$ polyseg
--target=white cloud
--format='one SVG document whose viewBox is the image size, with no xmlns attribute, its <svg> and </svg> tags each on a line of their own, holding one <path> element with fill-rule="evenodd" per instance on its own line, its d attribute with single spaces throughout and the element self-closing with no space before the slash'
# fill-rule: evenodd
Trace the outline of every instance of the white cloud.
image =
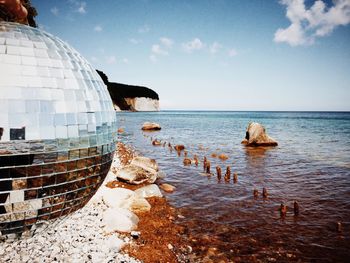
<svg viewBox="0 0 350 263">
<path fill-rule="evenodd" d="M 153 44 L 151 48 L 151 52 L 150 59 L 153 63 L 154 62 L 158 61 L 158 56 L 168 56 L 169 54 L 169 49 L 171 49 L 173 45 L 174 41 L 170 39 L 165 37 L 161 37 L 163 38 L 160 38 L 160 44 Z"/>
<path fill-rule="evenodd" d="M 106 58 L 106 62 L 109 64 L 113 64 L 116 63 L 116 57 L 112 55 L 113 56 L 110 56 Z"/>
<path fill-rule="evenodd" d="M 149 26 L 145 24 L 146 25 L 141 26 L 138 30 L 139 33 L 148 33 L 150 31 L 150 27 Z"/>
<path fill-rule="evenodd" d="M 82 1 L 74 0 L 69 0 L 67 1 L 71 4 L 71 8 L 72 8 L 74 12 L 77 12 L 81 14 L 85 14 L 87 12 L 86 9 L 86 2 Z"/>
<path fill-rule="evenodd" d="M 209 52 L 212 54 L 216 54 L 222 47 L 223 46 L 219 43 L 217 42 L 214 42 L 209 48 Z"/>
<path fill-rule="evenodd" d="M 200 50 L 205 47 L 205 44 L 198 38 L 193 39 L 193 40 L 186 43 L 183 43 L 182 46 L 185 52 L 190 53 L 191 53 L 196 50 Z"/>
<path fill-rule="evenodd" d="M 160 47 L 161 46 L 157 44 L 153 44 L 151 49 L 152 53 L 154 53 L 156 55 L 168 55 L 168 51 L 165 50 Z"/>
<path fill-rule="evenodd" d="M 233 57 L 238 55 L 238 52 L 234 49 L 230 49 L 228 52 L 229 57 Z"/>
<path fill-rule="evenodd" d="M 286 17 L 290 20 L 291 24 L 286 28 L 280 28 L 275 32 L 274 39 L 275 42 L 285 42 L 292 46 L 305 45 L 313 44 L 316 38 L 326 36 L 332 33 L 335 28 L 339 26 L 344 26 L 350 23 L 350 0 L 334 0 L 332 6 L 328 8 L 323 0 L 316 0 L 308 10 L 305 5 L 305 0 L 281 0 L 280 3 L 286 6 Z"/>
<path fill-rule="evenodd" d="M 80 2 L 78 7 L 77 12 L 81 14 L 85 14 L 86 12 L 86 2 Z"/>
<path fill-rule="evenodd" d="M 164 46 L 168 48 L 171 48 L 173 46 L 174 42 L 173 40 L 165 37 L 161 37 L 163 38 L 160 38 L 160 43 Z"/>
<path fill-rule="evenodd" d="M 123 63 L 128 64 L 129 62 L 130 61 L 126 58 L 123 58 L 122 62 L 123 60 Z"/>
<path fill-rule="evenodd" d="M 129 42 L 136 45 L 141 43 L 143 41 L 138 39 L 132 38 L 130 40 L 129 38 Z"/>
<path fill-rule="evenodd" d="M 50 10 L 53 15 L 58 16 L 59 14 L 59 10 L 56 6 L 50 9 Z"/>
<path fill-rule="evenodd" d="M 155 55 L 151 54 L 149 57 L 150 59 L 153 63 L 157 62 L 157 57 Z"/>
<path fill-rule="evenodd" d="M 97 25 L 94 27 L 94 31 L 97 32 L 101 32 L 103 29 L 100 25 Z"/>
</svg>

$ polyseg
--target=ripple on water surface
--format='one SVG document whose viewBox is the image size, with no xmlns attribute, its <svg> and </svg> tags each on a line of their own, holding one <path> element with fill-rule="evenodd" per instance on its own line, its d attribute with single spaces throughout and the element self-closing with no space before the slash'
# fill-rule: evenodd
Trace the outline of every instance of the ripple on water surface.
<svg viewBox="0 0 350 263">
<path fill-rule="evenodd" d="M 346 262 L 350 257 L 350 113 L 249 112 L 161 112 L 157 113 L 118 113 L 119 125 L 125 127 L 125 132 L 119 139 L 131 144 L 142 154 L 156 159 L 166 175 L 165 181 L 177 187 L 175 192 L 167 196 L 172 204 L 179 208 L 185 218 L 179 219 L 180 223 L 185 224 L 195 252 L 200 259 L 207 258 L 214 260 L 252 261 L 259 259 L 266 261 L 291 261 Z M 223 178 L 218 182 L 216 175 L 208 176 L 203 175 L 203 164 L 183 167 L 183 156 L 178 157 L 175 151 L 170 152 L 168 147 L 152 146 L 150 137 L 177 144 L 184 144 L 190 158 L 195 154 L 202 160 L 205 155 L 211 163 L 211 172 L 215 173 L 215 166 L 220 165 L 224 176 L 226 167 L 230 165 L 232 172 L 238 172 L 238 180 L 235 184 L 232 179 L 227 183 Z M 240 142 L 245 134 L 245 129 L 249 121 L 258 121 L 266 127 L 269 134 L 279 142 L 279 147 L 266 149 L 249 149 L 241 146 Z M 162 130 L 155 133 L 142 133 L 140 127 L 144 121 L 154 121 L 161 124 Z M 281 203 L 285 203 L 288 209 L 286 217 L 281 218 L 279 208 Z M 294 199 L 300 204 L 300 214 L 294 217 L 293 208 Z M 225 162 L 213 156 L 224 152 L 229 158 Z M 262 198 L 262 188 L 268 189 L 268 198 Z M 259 190 L 259 198 L 253 198 L 253 189 Z M 337 222 L 342 222 L 342 232 L 337 232 Z"/>
</svg>

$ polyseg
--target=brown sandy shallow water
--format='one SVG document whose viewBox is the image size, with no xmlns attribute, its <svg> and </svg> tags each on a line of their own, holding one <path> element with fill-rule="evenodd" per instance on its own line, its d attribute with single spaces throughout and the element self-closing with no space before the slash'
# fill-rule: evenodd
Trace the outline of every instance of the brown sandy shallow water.
<svg viewBox="0 0 350 263">
<path fill-rule="evenodd" d="M 231 119 L 232 113 L 205 113 L 205 117 L 196 113 L 162 113 L 158 115 L 142 114 L 125 120 L 125 134 L 121 137 L 122 141 L 130 142 L 140 154 L 156 159 L 161 169 L 166 175 L 163 181 L 176 186 L 176 192 L 166 195 L 169 202 L 182 216 L 177 218 L 174 222 L 184 227 L 183 236 L 192 248 L 192 262 L 350 262 L 350 188 L 349 143 L 350 120 L 346 119 L 334 120 L 332 115 L 324 119 L 317 113 L 314 118 L 308 112 L 306 117 L 297 115 L 294 119 L 294 113 L 282 113 L 289 119 L 263 119 L 264 123 L 270 122 L 275 131 L 281 144 L 275 148 L 253 149 L 239 145 L 248 120 L 239 116 L 235 119 Z M 139 131 L 145 116 L 149 119 L 153 117 L 165 127 L 161 131 L 147 134 Z M 179 156 L 173 148 L 168 147 L 169 142 L 172 146 L 183 143 L 190 159 L 197 155 L 200 161 L 199 165 L 184 165 L 184 151 Z M 231 167 L 231 171 L 239 175 L 236 183 L 231 180 L 225 183 L 224 176 L 227 165 Z M 211 163 L 211 175 L 203 173 L 203 159 L 205 155 Z M 293 201 L 298 201 L 300 208 L 299 216 L 293 214 Z M 279 209 L 282 202 L 287 206 L 286 216 L 281 217 Z M 220 166 L 222 170 L 222 179 L 217 179 L 215 167 Z M 263 188 L 267 189 L 268 195 L 265 199 L 262 195 Z M 258 190 L 258 196 L 254 198 L 253 189 Z M 220 154 L 224 154 L 229 158 L 219 159 Z M 156 146 L 151 143 L 156 139 L 160 142 Z M 341 228 L 336 227 L 339 221 Z M 332 128 L 336 124 L 337 130 Z"/>
<path fill-rule="evenodd" d="M 138 226 L 137 230 L 141 234 L 129 245 L 123 247 L 123 251 L 136 258 L 141 260 L 146 263 L 161 262 L 191 262 L 193 257 L 192 254 L 192 249 L 189 245 L 189 241 L 185 233 L 186 228 L 175 222 L 177 219 L 182 216 L 179 211 L 170 205 L 166 197 L 152 197 L 147 199 L 151 206 L 151 210 L 148 212 L 138 212 L 136 213 L 140 220 Z M 119 142 L 117 145 L 117 153 L 121 163 L 123 165 L 129 164 L 135 154 L 135 152 L 131 145 L 126 145 Z M 135 185 L 127 184 L 127 183 L 115 180 L 107 183 L 106 186 L 112 188 L 119 187 L 129 189 L 133 191 L 146 185 L 145 184 Z M 158 179 L 155 183 L 159 183 Z"/>
<path fill-rule="evenodd" d="M 141 260 L 146 263 L 159 262 L 190 262 L 192 257 L 191 253 L 193 249 L 189 246 L 189 242 L 185 232 L 186 228 L 175 222 L 180 215 L 179 211 L 170 205 L 165 197 L 152 197 L 147 199 L 151 206 L 151 210 L 148 212 L 140 212 L 136 213 L 140 220 L 138 226 L 137 231 L 141 233 L 140 236 L 134 239 L 132 244 L 123 247 L 123 251 L 136 258 Z M 132 185 L 117 181 L 111 181 L 105 186 L 112 188 L 120 187 L 132 190 L 136 190 L 144 185 Z"/>
</svg>

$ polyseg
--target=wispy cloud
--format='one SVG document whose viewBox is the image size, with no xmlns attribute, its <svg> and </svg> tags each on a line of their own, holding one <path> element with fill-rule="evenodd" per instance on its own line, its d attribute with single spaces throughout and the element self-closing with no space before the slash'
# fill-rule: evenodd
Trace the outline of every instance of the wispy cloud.
<svg viewBox="0 0 350 263">
<path fill-rule="evenodd" d="M 280 3 L 286 7 L 286 17 L 290 20 L 291 24 L 286 28 L 280 28 L 275 32 L 274 41 L 278 43 L 285 42 L 292 46 L 306 45 L 310 45 L 314 43 L 315 39 L 326 36 L 331 34 L 333 30 L 339 26 L 344 26 L 350 23 L 350 0 L 338 0 L 334 1 L 332 6 L 328 8 L 323 0 L 317 0 L 308 10 L 305 5 L 305 0 L 281 0 Z"/>
<path fill-rule="evenodd" d="M 94 28 L 95 33 L 96 32 L 99 32 L 103 31 L 103 30 L 102 26 L 98 25 L 97 24 Z"/>
<path fill-rule="evenodd" d="M 113 64 L 117 62 L 115 61 L 117 61 L 115 56 L 113 54 L 112 56 L 106 57 L 106 62 L 109 64 Z"/>
<path fill-rule="evenodd" d="M 144 25 L 142 25 L 138 30 L 139 33 L 148 33 L 150 31 L 150 27 L 146 24 Z"/>
<path fill-rule="evenodd" d="M 68 0 L 68 1 L 71 5 L 72 8 L 74 12 L 79 12 L 77 13 L 83 14 L 87 13 L 86 6 L 87 8 L 87 6 L 86 2 L 82 1 L 74 0 Z"/>
<path fill-rule="evenodd" d="M 234 57 L 238 55 L 238 51 L 237 53 L 236 49 L 230 49 L 228 52 L 228 56 L 230 57 Z"/>
<path fill-rule="evenodd" d="M 136 45 L 142 43 L 142 40 L 137 39 L 133 38 L 129 39 L 129 42 Z"/>
<path fill-rule="evenodd" d="M 218 53 L 221 48 L 223 47 L 220 43 L 216 42 L 215 42 L 209 47 L 209 51 L 211 54 L 215 54 Z"/>
<path fill-rule="evenodd" d="M 159 39 L 160 43 L 152 45 L 151 50 L 150 60 L 153 62 L 159 61 L 158 60 L 158 56 L 167 56 L 169 55 L 169 51 L 172 47 L 174 43 L 174 42 L 172 39 L 164 37 L 162 37 Z"/>
<path fill-rule="evenodd" d="M 160 43 L 164 46 L 168 48 L 171 48 L 173 46 L 174 42 L 173 40 L 165 37 L 161 37 L 160 39 Z"/>
<path fill-rule="evenodd" d="M 52 8 L 51 7 L 50 11 L 53 15 L 58 16 L 59 14 L 59 10 L 56 6 Z"/>
<path fill-rule="evenodd" d="M 205 46 L 205 44 L 198 38 L 196 38 L 191 41 L 182 44 L 182 46 L 183 50 L 188 53 L 191 53 L 196 50 L 200 50 L 204 48 Z"/>
<path fill-rule="evenodd" d="M 165 50 L 160 47 L 161 46 L 157 44 L 153 44 L 151 49 L 152 53 L 153 53 L 157 55 L 168 55 L 168 51 Z"/>
<path fill-rule="evenodd" d="M 86 12 L 86 2 L 81 2 L 80 1 L 79 6 L 77 10 L 78 13 L 85 14 Z"/>
</svg>

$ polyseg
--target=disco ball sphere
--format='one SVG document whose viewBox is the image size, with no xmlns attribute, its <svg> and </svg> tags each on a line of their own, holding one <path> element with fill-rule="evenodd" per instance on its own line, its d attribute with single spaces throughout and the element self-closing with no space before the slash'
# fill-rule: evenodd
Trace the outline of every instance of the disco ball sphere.
<svg viewBox="0 0 350 263">
<path fill-rule="evenodd" d="M 41 224 L 49 222 L 49 225 L 59 218 L 69 214 L 84 206 L 94 194 L 104 179 L 110 168 L 115 148 L 116 132 L 116 118 L 110 96 L 104 84 L 94 69 L 77 51 L 58 38 L 38 29 L 14 23 L 0 22 L 0 223 L 0 239 L 19 237 L 23 235 L 32 235 Z"/>
</svg>

